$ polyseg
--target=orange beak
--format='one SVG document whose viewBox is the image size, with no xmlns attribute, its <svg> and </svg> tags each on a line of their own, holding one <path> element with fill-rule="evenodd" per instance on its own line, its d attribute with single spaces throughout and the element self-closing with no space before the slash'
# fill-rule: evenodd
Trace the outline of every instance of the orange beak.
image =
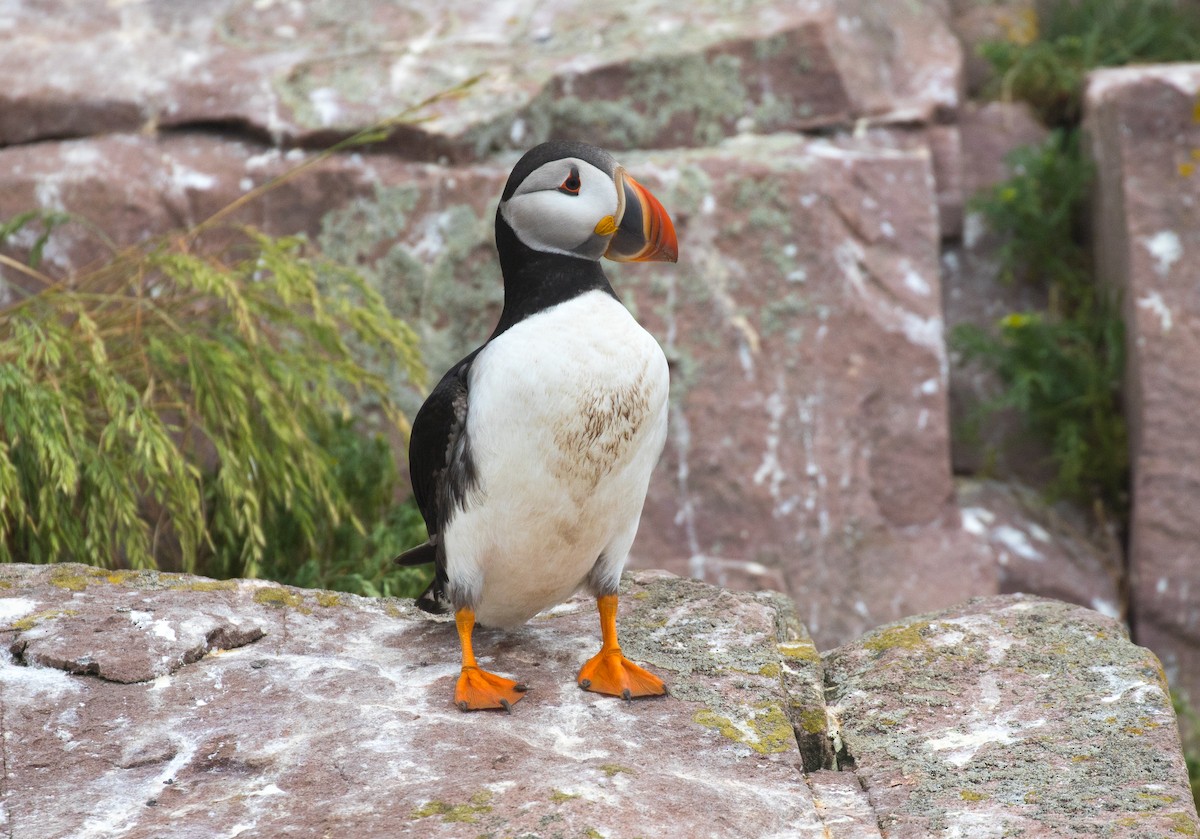
<svg viewBox="0 0 1200 839">
<path fill-rule="evenodd" d="M 678 246 L 676 233 L 671 219 L 662 205 L 648 190 L 619 168 L 617 178 L 622 207 L 617 211 L 621 219 L 604 255 L 609 259 L 620 262 L 646 262 L 657 261 L 676 262 L 678 257 Z"/>
</svg>

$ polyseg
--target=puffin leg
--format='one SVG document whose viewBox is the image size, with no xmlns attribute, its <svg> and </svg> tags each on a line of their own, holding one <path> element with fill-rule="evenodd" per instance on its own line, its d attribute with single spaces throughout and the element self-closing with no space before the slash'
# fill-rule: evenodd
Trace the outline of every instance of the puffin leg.
<svg viewBox="0 0 1200 839">
<path fill-rule="evenodd" d="M 454 701 L 456 706 L 463 711 L 490 709 L 510 710 L 512 705 L 521 699 L 527 689 L 525 685 L 484 671 L 477 664 L 473 651 L 471 636 L 475 622 L 473 609 L 464 608 L 456 611 L 455 619 L 462 650 L 462 668 L 456 687 Z"/>
<path fill-rule="evenodd" d="M 621 697 L 627 700 L 637 697 L 665 695 L 668 690 L 661 679 L 623 656 L 617 640 L 616 620 L 618 597 L 614 594 L 597 596 L 597 605 L 600 617 L 602 636 L 602 649 L 580 669 L 577 681 L 582 689 Z"/>
</svg>

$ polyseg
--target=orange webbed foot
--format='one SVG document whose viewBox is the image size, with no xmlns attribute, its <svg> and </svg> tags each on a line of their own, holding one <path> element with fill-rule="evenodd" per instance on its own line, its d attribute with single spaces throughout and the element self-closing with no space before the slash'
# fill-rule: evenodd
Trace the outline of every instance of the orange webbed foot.
<svg viewBox="0 0 1200 839">
<path fill-rule="evenodd" d="M 577 680 L 581 688 L 595 692 L 618 696 L 628 700 L 638 697 L 666 695 L 667 687 L 660 678 L 624 657 L 619 649 L 603 650 L 587 662 L 581 669 Z"/>
<path fill-rule="evenodd" d="M 511 711 L 511 706 L 523 698 L 527 687 L 523 684 L 493 674 L 474 666 L 464 666 L 457 683 L 455 692 L 454 703 L 462 711 L 497 709 Z"/>
</svg>

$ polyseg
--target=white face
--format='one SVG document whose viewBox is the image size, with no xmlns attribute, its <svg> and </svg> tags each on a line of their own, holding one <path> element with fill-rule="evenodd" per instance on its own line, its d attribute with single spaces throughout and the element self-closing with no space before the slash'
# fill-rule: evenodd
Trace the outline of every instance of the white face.
<svg viewBox="0 0 1200 839">
<path fill-rule="evenodd" d="M 621 197 L 612 177 L 591 164 L 576 158 L 566 158 L 545 164 L 532 172 L 502 207 L 501 213 L 521 241 L 534 250 L 599 260 L 607 246 L 612 234 L 602 235 L 596 232 L 597 225 L 606 218 L 620 222 Z"/>
</svg>

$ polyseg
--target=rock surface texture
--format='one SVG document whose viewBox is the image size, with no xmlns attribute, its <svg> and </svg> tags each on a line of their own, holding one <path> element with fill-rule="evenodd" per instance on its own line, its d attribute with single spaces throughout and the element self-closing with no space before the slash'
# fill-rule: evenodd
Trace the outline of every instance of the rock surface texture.
<svg viewBox="0 0 1200 839">
<path fill-rule="evenodd" d="M 1200 490 L 1200 439 L 1195 432 L 1195 419 L 1200 413 L 1200 379 L 1197 375 L 1200 338 L 1200 64 L 1099 71 L 1091 75 L 1087 95 L 1087 124 L 1099 179 L 1097 206 L 1097 263 L 1121 295 L 1125 312 L 1127 361 L 1125 398 L 1130 428 L 1133 483 L 1129 554 L 1138 637 L 1159 652 L 1173 681 L 1186 691 L 1194 705 L 1200 700 Z"/>
<path fill-rule="evenodd" d="M 0 833 L 20 839 L 257 836 L 799 837 L 849 839 L 896 837 L 999 837 L 1019 828 L 1039 837 L 1198 835 L 1162 671 L 1151 653 L 1130 644 L 1117 623 L 1087 610 L 1045 600 L 1003 596 L 883 628 L 821 658 L 782 596 L 728 591 L 658 572 L 627 576 L 620 620 L 624 650 L 668 679 L 670 697 L 630 703 L 579 691 L 573 677 L 598 642 L 592 602 L 578 597 L 511 633 L 477 632 L 476 647 L 485 665 L 528 681 L 531 691 L 511 714 L 462 714 L 450 703 L 459 655 L 452 622 L 422 614 L 403 601 L 150 572 L 109 572 L 78 566 L 0 566 Z"/>
</svg>

